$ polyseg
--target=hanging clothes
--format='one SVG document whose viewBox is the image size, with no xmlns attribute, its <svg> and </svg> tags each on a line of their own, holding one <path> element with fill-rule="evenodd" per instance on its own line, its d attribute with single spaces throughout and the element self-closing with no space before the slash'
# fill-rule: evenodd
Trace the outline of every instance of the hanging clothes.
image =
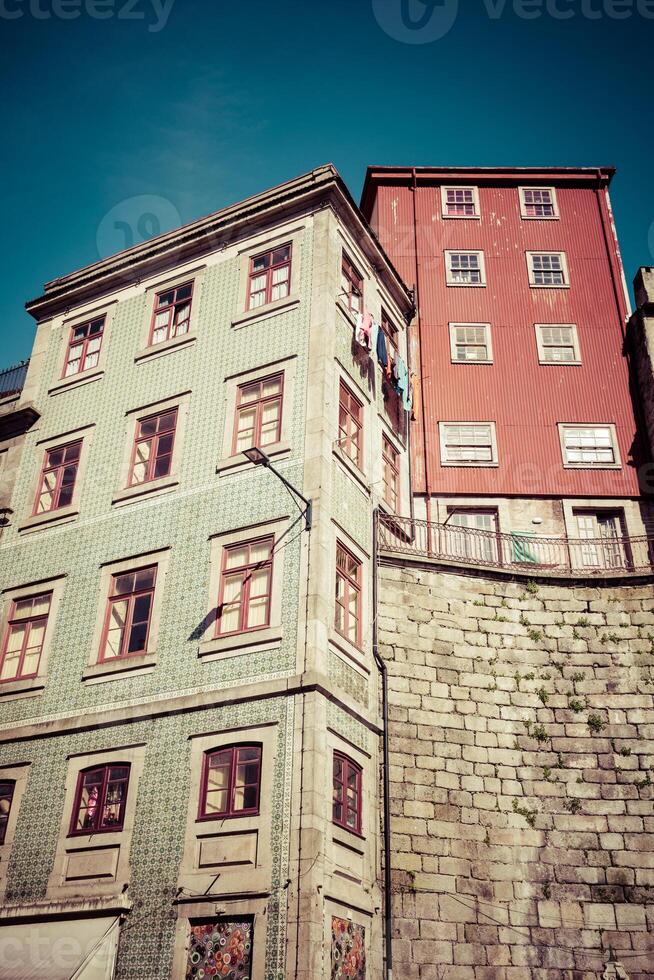
<svg viewBox="0 0 654 980">
<path fill-rule="evenodd" d="M 380 330 L 379 324 L 373 320 L 371 329 L 370 340 L 371 345 L 370 348 L 371 352 L 377 350 L 378 337 Z"/>
<path fill-rule="evenodd" d="M 394 365 L 394 375 L 396 379 L 396 389 L 397 393 L 403 396 L 408 390 L 409 384 L 408 371 L 407 367 L 402 358 L 398 355 Z"/>
<path fill-rule="evenodd" d="M 417 381 L 416 374 L 412 371 L 410 378 L 410 388 L 411 406 L 411 410 L 410 421 L 416 421 L 415 410 L 417 390 Z"/>
<path fill-rule="evenodd" d="M 384 371 L 387 371 L 388 367 L 388 355 L 386 345 L 386 338 L 384 332 L 379 327 L 378 330 L 375 347 L 378 361 Z"/>
<path fill-rule="evenodd" d="M 360 330 L 363 342 L 362 344 L 369 352 L 371 349 L 371 334 L 373 322 L 372 315 L 366 311 L 363 312 Z"/>
</svg>

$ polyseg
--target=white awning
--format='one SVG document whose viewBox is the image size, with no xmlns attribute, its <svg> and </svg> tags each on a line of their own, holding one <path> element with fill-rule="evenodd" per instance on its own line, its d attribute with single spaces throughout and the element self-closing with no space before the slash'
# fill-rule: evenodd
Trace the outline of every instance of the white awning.
<svg viewBox="0 0 654 980">
<path fill-rule="evenodd" d="M 5 921 L 0 927 L 0 980 L 113 980 L 119 929 L 119 918 L 112 916 L 96 918 L 51 920 L 27 924 L 10 924 Z"/>
</svg>

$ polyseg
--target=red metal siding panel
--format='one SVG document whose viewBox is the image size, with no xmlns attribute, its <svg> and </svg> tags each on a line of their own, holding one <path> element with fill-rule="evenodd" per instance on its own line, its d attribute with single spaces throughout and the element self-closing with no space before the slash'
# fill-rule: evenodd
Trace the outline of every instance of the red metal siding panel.
<svg viewBox="0 0 654 980">
<path fill-rule="evenodd" d="M 417 229 L 413 217 L 413 192 L 409 186 L 378 186 L 376 218 L 379 237 L 407 284 L 415 284 L 414 229 L 418 246 L 418 292 L 426 446 L 425 456 L 420 405 L 414 429 L 414 490 L 435 493 L 579 496 L 639 496 L 637 473 L 631 453 L 636 430 L 626 360 L 622 352 L 624 313 L 620 262 L 603 190 L 573 186 L 557 187 L 560 221 L 521 220 L 517 186 L 480 186 L 481 220 L 442 219 L 440 187 L 419 184 L 416 194 Z M 623 470 L 566 470 L 562 465 L 557 424 L 561 422 L 615 423 Z M 496 421 L 499 467 L 492 469 L 440 467 L 438 421 Z M 583 364 L 565 367 L 539 365 L 534 323 L 576 323 Z M 494 352 L 494 365 L 451 364 L 449 342 L 449 322 L 490 322 Z M 482 289 L 445 286 L 445 249 L 484 250 L 488 286 Z M 534 289 L 529 286 L 526 251 L 565 251 L 570 278 L 570 289 Z M 417 351 L 412 365 L 418 369 Z"/>
</svg>

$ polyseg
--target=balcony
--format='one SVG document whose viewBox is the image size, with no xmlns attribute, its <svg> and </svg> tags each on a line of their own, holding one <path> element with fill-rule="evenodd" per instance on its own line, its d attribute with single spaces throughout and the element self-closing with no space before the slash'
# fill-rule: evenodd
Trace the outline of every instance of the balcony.
<svg viewBox="0 0 654 980">
<path fill-rule="evenodd" d="M 380 514 L 378 543 L 380 552 L 401 557 L 430 560 L 456 566 L 494 569 L 513 575 L 526 575 L 581 578 L 596 577 L 652 576 L 654 572 L 654 536 L 629 537 L 616 535 L 584 538 L 551 537 L 521 533 L 504 533 L 438 524 Z"/>
<path fill-rule="evenodd" d="M 15 366 L 0 371 L 0 400 L 3 400 L 21 392 L 25 381 L 29 362 L 25 361 Z"/>
</svg>

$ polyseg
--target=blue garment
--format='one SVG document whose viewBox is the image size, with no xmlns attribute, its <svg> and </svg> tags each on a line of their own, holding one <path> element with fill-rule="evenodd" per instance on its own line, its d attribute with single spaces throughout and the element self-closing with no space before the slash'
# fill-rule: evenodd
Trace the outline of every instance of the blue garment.
<svg viewBox="0 0 654 980">
<path fill-rule="evenodd" d="M 376 350 L 378 362 L 379 362 L 383 369 L 386 369 L 388 362 L 388 358 L 385 335 L 382 329 L 378 329 L 376 344 Z"/>
<path fill-rule="evenodd" d="M 408 412 L 411 407 L 411 394 L 408 369 L 402 358 L 398 356 L 395 364 L 397 376 L 396 390 L 402 399 L 403 408 Z"/>
</svg>

